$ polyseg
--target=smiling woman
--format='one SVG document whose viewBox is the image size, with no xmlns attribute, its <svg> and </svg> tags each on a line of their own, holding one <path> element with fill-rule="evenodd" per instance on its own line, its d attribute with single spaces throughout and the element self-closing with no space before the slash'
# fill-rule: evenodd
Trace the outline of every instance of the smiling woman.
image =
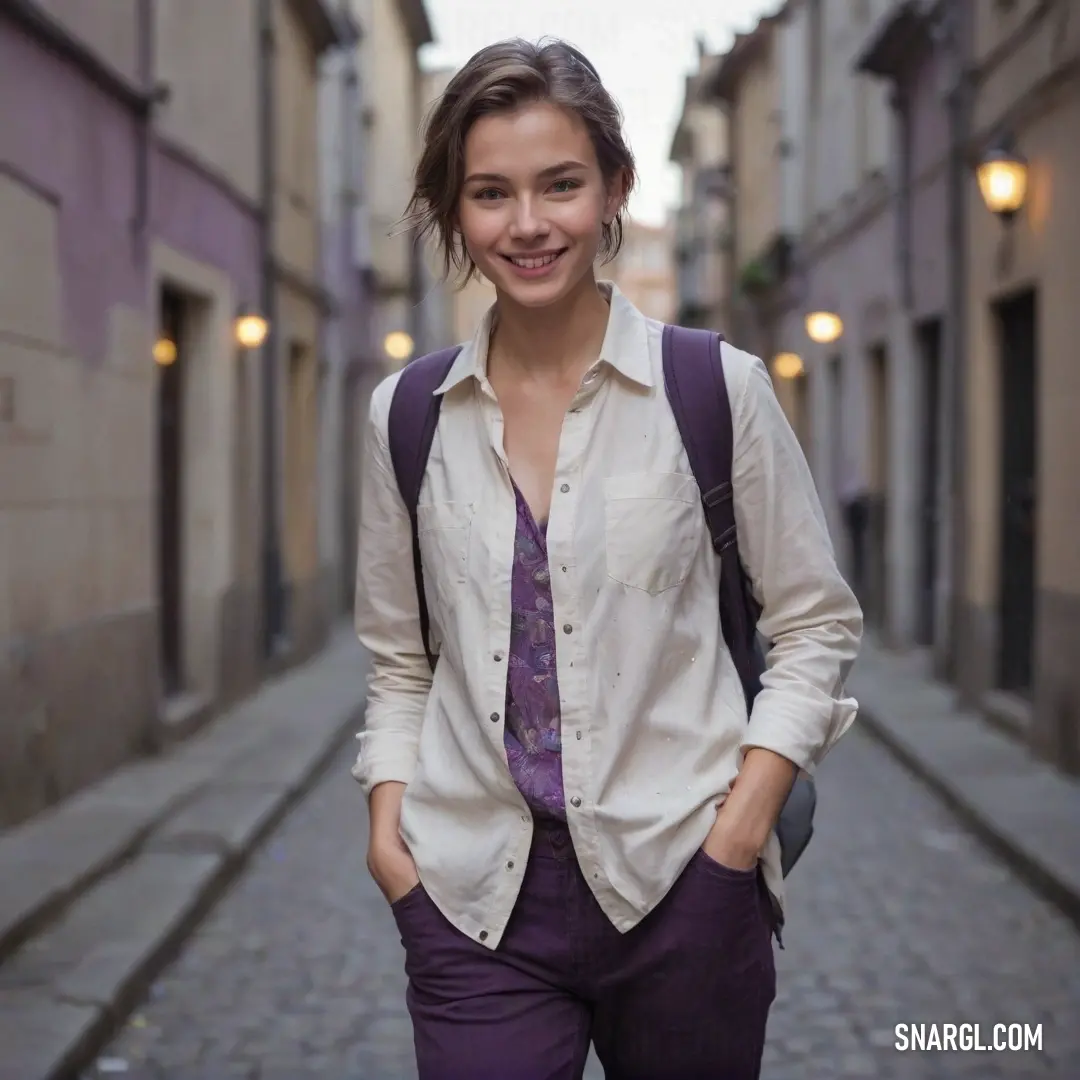
<svg viewBox="0 0 1080 1080">
<path fill-rule="evenodd" d="M 453 266 L 464 271 L 466 279 L 478 269 L 487 275 L 493 260 L 484 258 L 484 243 L 500 226 L 506 247 L 494 250 L 495 262 L 533 261 L 551 256 L 551 267 L 570 249 L 545 245 L 542 224 L 547 218 L 537 207 L 563 207 L 562 220 L 569 222 L 591 212 L 599 232 L 588 259 L 613 257 L 621 246 L 624 210 L 635 181 L 635 161 L 622 133 L 622 116 L 589 61 L 574 48 L 558 40 L 534 46 L 522 41 L 507 41 L 482 49 L 449 85 L 427 119 L 424 150 L 417 167 L 415 188 L 407 217 L 422 232 L 436 232 L 443 248 L 447 274 Z M 470 227 L 484 219 L 470 213 L 472 203 L 503 203 L 469 243 Z M 554 276 L 553 268 L 517 265 L 521 278 Z M 517 215 L 514 236 L 509 235 L 510 213 Z M 564 158 L 556 155 L 560 147 L 572 151 Z M 558 268 L 575 279 L 572 266 Z"/>
<path fill-rule="evenodd" d="M 798 768 L 811 770 L 851 722 L 855 704 L 840 695 L 862 622 L 858 606 L 839 573 L 809 472 L 761 361 L 703 334 L 707 385 L 724 384 L 726 397 L 701 393 L 703 427 L 729 430 L 727 479 L 699 487 L 665 385 L 668 370 L 696 359 L 669 344 L 690 334 L 645 318 L 595 267 L 618 251 L 635 167 L 614 102 L 589 61 L 565 42 L 512 40 L 482 49 L 454 76 L 429 118 L 407 219 L 442 243 L 446 272 L 481 273 L 497 296 L 468 344 L 419 358 L 380 384 L 372 398 L 361 506 L 356 619 L 373 666 L 356 775 L 371 806 L 368 867 L 390 904 L 403 940 L 420 1080 L 580 1080 L 591 1040 L 609 1080 L 656 1080 L 662 1076 L 757 1078 L 775 982 L 771 937 L 782 908 L 781 850 L 775 827 Z M 716 614 L 723 566 L 738 568 L 741 556 L 773 654 L 751 712 L 736 660 Z M 718 559 L 700 493 L 724 491 L 741 539 Z"/>
</svg>

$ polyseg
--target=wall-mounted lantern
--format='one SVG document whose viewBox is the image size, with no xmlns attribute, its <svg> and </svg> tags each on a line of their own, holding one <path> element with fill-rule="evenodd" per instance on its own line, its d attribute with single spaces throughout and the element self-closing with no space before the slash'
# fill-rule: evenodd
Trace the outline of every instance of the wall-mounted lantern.
<svg viewBox="0 0 1080 1080">
<path fill-rule="evenodd" d="M 980 192 L 987 208 L 1005 222 L 1009 222 L 1024 204 L 1027 192 L 1029 167 L 1023 156 L 1013 151 L 1005 145 L 987 151 L 976 166 L 976 177 Z"/>
<path fill-rule="evenodd" d="M 819 344 L 830 344 L 836 341 L 842 336 L 844 327 L 841 318 L 833 312 L 819 311 L 811 313 L 806 316 L 805 324 L 807 333 L 811 340 Z"/>
<path fill-rule="evenodd" d="M 415 345 L 413 338 L 406 331 L 396 330 L 386 334 L 383 343 L 384 352 L 390 359 L 400 362 L 408 360 L 412 355 Z"/>
<path fill-rule="evenodd" d="M 796 352 L 781 352 L 773 360 L 773 370 L 778 377 L 785 380 L 791 380 L 803 375 L 805 368 L 803 360 Z"/>
<path fill-rule="evenodd" d="M 234 322 L 233 332 L 237 344 L 243 349 L 257 349 L 263 344 L 267 336 L 269 328 L 267 320 L 260 314 L 250 311 L 245 311 L 238 315 Z"/>
<path fill-rule="evenodd" d="M 157 339 L 152 348 L 152 355 L 156 364 L 161 367 L 168 367 L 176 361 L 177 355 L 177 345 L 173 340 L 163 335 Z"/>
</svg>

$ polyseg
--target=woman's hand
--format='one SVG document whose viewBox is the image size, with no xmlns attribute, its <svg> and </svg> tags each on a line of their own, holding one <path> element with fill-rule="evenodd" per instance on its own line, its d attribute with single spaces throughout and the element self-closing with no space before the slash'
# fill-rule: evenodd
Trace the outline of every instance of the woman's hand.
<svg viewBox="0 0 1080 1080">
<path fill-rule="evenodd" d="M 702 846 L 704 853 L 715 862 L 730 869 L 750 871 L 756 867 L 762 849 L 745 833 L 733 828 L 722 806 L 719 811 L 715 822 Z"/>
<path fill-rule="evenodd" d="M 392 904 L 403 897 L 420 882 L 414 861 L 400 834 L 400 814 L 405 785 L 397 782 L 384 782 L 373 789 L 369 798 L 370 832 L 367 862 L 368 870 L 388 902 Z"/>
<path fill-rule="evenodd" d="M 368 852 L 367 864 L 369 871 L 388 902 L 392 904 L 403 897 L 420 882 L 414 861 L 403 841 L 397 838 L 397 842 L 381 840 L 372 837 Z"/>
<path fill-rule="evenodd" d="M 793 784 L 797 770 L 790 761 L 766 749 L 754 747 L 747 751 L 740 771 L 717 815 L 715 822 L 702 847 L 705 854 L 720 864 L 736 870 L 749 870 L 755 867 Z"/>
</svg>

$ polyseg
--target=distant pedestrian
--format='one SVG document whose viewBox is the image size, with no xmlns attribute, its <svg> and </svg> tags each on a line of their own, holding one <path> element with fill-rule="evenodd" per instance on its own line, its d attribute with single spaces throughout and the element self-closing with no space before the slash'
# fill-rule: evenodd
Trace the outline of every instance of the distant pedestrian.
<svg viewBox="0 0 1080 1080">
<path fill-rule="evenodd" d="M 451 81 L 428 122 L 411 208 L 416 222 L 440 238 L 450 267 L 480 272 L 496 287 L 496 303 L 455 359 L 432 354 L 384 381 L 372 396 L 359 541 L 357 629 L 374 662 L 356 775 L 370 801 L 369 868 L 394 912 L 403 945 L 420 1080 L 572 1080 L 581 1076 L 591 1040 L 610 1080 L 748 1080 L 759 1075 L 767 1016 L 776 991 L 772 939 L 783 911 L 783 876 L 775 827 L 799 768 L 810 772 L 855 718 L 842 686 L 861 634 L 861 612 L 837 568 L 812 478 L 760 360 L 705 335 L 670 334 L 594 273 L 598 258 L 616 253 L 635 172 L 616 106 L 586 58 L 565 43 L 509 41 L 480 50 Z M 731 418 L 709 413 L 710 431 L 726 419 L 739 545 L 716 557 L 681 419 L 707 400 L 669 401 L 666 360 L 693 339 L 721 357 Z M 738 582 L 740 556 L 772 646 L 752 711 L 717 609 L 723 580 Z M 438 404 L 437 425 L 428 450 L 422 422 Z"/>
</svg>

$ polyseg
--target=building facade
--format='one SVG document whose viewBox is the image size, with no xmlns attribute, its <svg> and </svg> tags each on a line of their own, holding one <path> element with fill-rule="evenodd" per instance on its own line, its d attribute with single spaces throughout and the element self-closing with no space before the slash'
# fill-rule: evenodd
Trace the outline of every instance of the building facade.
<svg viewBox="0 0 1080 1080">
<path fill-rule="evenodd" d="M 742 347 L 769 360 L 775 351 L 774 312 L 777 289 L 785 268 L 773 264 L 783 259 L 780 225 L 780 120 L 777 33 L 778 15 L 762 18 L 751 32 L 737 35 L 730 49 L 720 60 L 705 87 L 706 95 L 718 104 L 726 119 L 730 181 L 725 196 L 731 227 L 728 285 L 730 300 L 730 332 Z"/>
<path fill-rule="evenodd" d="M 676 281 L 673 221 L 661 226 L 650 225 L 630 218 L 624 222 L 623 245 L 615 259 L 605 266 L 598 267 L 598 275 L 613 280 L 633 304 L 648 317 L 665 322 L 674 322 L 678 300 Z"/>
<path fill-rule="evenodd" d="M 789 175 L 799 175 L 804 193 L 799 201 L 789 185 L 780 206 L 802 204 L 797 237 L 784 237 L 775 251 L 788 253 L 769 267 L 773 279 L 787 279 L 771 321 L 774 348 L 801 354 L 806 373 L 797 410 L 808 414 L 803 424 L 819 489 L 842 562 L 863 604 L 869 625 L 890 643 L 909 642 L 914 626 L 914 479 L 911 424 L 906 415 L 912 396 L 913 363 L 909 327 L 896 273 L 896 224 L 892 151 L 897 126 L 888 90 L 879 80 L 857 70 L 857 62 L 877 22 L 895 0 L 804 0 L 787 5 L 773 26 L 779 54 L 788 59 L 797 49 L 805 61 L 785 70 L 781 100 L 802 99 L 801 116 L 788 119 L 784 148 Z M 824 343 L 809 340 L 804 318 L 812 311 L 838 315 L 843 329 L 840 338 Z"/>
<path fill-rule="evenodd" d="M 1080 489 L 1071 476 L 1072 409 L 1080 386 L 1071 357 L 1077 315 L 1070 291 L 1080 225 L 1068 197 L 1080 169 L 1073 133 L 1080 117 L 1080 23 L 1072 6 L 1056 0 L 976 4 L 953 0 L 789 0 L 777 15 L 737 41 L 715 70 L 711 86 L 728 116 L 732 172 L 731 211 L 735 226 L 736 291 L 746 292 L 746 259 L 763 282 L 756 304 L 768 332 L 751 346 L 767 355 L 797 353 L 804 376 L 776 386 L 781 397 L 800 385 L 808 420 L 803 435 L 839 551 L 865 606 L 869 626 L 885 646 L 927 650 L 937 674 L 955 683 L 963 703 L 1027 741 L 1036 753 L 1072 772 L 1080 772 L 1080 689 L 1073 659 L 1080 644 L 1080 565 L 1074 527 L 1080 512 Z M 772 227 L 791 243 L 785 270 L 758 273 Z M 781 150 L 771 167 L 765 159 L 772 137 L 749 144 L 739 133 L 768 131 L 768 100 L 774 101 Z M 765 44 L 762 26 L 770 27 L 776 84 L 766 95 Z M 808 314 L 833 315 L 834 333 L 809 336 Z M 1020 185 L 991 191 L 991 174 Z M 763 190 L 776 193 L 756 213 L 754 199 Z"/>
<path fill-rule="evenodd" d="M 366 228 L 358 227 L 367 215 L 362 165 L 366 152 L 366 130 L 363 124 L 364 83 L 359 48 L 364 29 L 354 4 L 345 0 L 333 12 L 341 45 L 323 55 L 319 67 L 319 134 L 321 246 L 322 276 L 331 307 L 322 329 L 322 354 L 325 366 L 319 394 L 318 527 L 320 558 L 326 578 L 326 607 L 330 618 L 351 609 L 355 584 L 358 478 L 357 399 L 365 385 L 364 374 L 375 363 L 371 331 L 372 291 Z"/>
<path fill-rule="evenodd" d="M 370 239 L 375 277 L 374 336 L 380 348 L 389 335 L 407 335 L 414 345 L 408 355 L 381 354 L 385 374 L 424 347 L 420 311 L 424 284 L 423 251 L 413 232 L 401 223 L 413 185 L 413 174 L 420 147 L 420 125 L 424 90 L 417 51 L 432 40 L 431 27 L 422 0 L 367 0 L 370 28 L 361 45 L 363 66 L 370 74 L 366 106 L 370 153 L 365 164 L 365 184 L 370 204 Z"/>
<path fill-rule="evenodd" d="M 677 302 L 674 320 L 681 325 L 723 328 L 731 335 L 730 280 L 732 229 L 727 198 L 730 186 L 729 144 L 726 117 L 710 98 L 706 87 L 721 58 L 708 53 L 702 40 L 697 41 L 697 70 L 686 77 L 682 110 L 672 140 L 669 159 L 682 170 L 682 192 L 673 223 Z"/>
<path fill-rule="evenodd" d="M 1080 251 L 1080 219 L 1073 196 L 1080 178 L 1080 12 L 1068 2 L 973 5 L 968 138 L 969 163 L 977 163 L 991 150 L 1003 148 L 1020 154 L 1029 163 L 1026 200 L 1010 221 L 991 214 L 969 169 L 965 194 L 966 267 L 963 310 L 966 340 L 961 449 L 964 479 L 957 676 L 965 698 L 1025 735 L 1038 753 L 1074 773 L 1080 773 L 1080 549 L 1076 539 L 1080 512 L 1080 488 L 1075 475 L 1076 406 L 1080 399 L 1080 370 L 1075 355 L 1080 326 L 1075 267 Z"/>
<path fill-rule="evenodd" d="M 129 759 L 193 730 L 220 706 L 250 690 L 267 671 L 268 549 L 289 520 L 288 571 L 304 590 L 314 514 L 305 502 L 308 471 L 279 500 L 270 463 L 293 458 L 265 451 L 281 426 L 295 447 L 294 426 L 267 424 L 276 347 L 296 336 L 273 325 L 278 306 L 286 328 L 302 325 L 314 347 L 320 320 L 294 314 L 292 297 L 277 288 L 289 270 L 318 279 L 318 198 L 305 133 L 316 127 L 315 99 L 299 77 L 335 39 L 327 8 L 315 0 L 238 0 L 234 3 L 128 0 L 98 6 L 52 0 L 21 0 L 0 10 L 0 229 L 5 237 L 0 275 L 0 823 L 20 821 Z M 273 176 L 283 177 L 280 201 L 271 198 Z"/>
<path fill-rule="evenodd" d="M 268 576 L 276 577 L 277 588 L 272 590 L 267 630 L 272 653 L 294 659 L 308 655 L 323 642 L 329 623 L 329 599 L 333 591 L 334 570 L 323 563 L 319 537 L 319 483 L 318 478 L 320 406 L 326 373 L 322 328 L 333 309 L 333 299 L 324 282 L 321 245 L 319 122 L 319 57 L 338 43 L 338 23 L 322 0 L 262 0 L 272 47 L 269 74 L 272 107 L 267 158 L 272 163 L 267 201 L 270 211 L 269 245 L 273 286 L 270 346 L 273 358 L 272 408 L 269 418 L 277 482 L 271 486 L 270 522 L 278 522 L 279 545 L 268 543 Z"/>
<path fill-rule="evenodd" d="M 145 137 L 151 109 L 145 42 L 154 28 L 141 25 L 136 0 L 122 0 L 91 17 L 83 5 L 6 6 L 0 14 L 0 232 L 0 384 L 0 582 L 0 822 L 20 820 L 124 760 L 156 738 L 160 639 L 155 557 L 154 412 L 158 389 L 151 351 L 154 316 L 146 281 L 152 245 L 147 176 L 152 156 Z M 59 43 L 71 39 L 79 44 L 74 58 L 64 60 Z M 69 133 L 63 138 L 42 139 L 42 130 Z"/>
<path fill-rule="evenodd" d="M 895 3 L 878 17 L 856 61 L 856 72 L 879 79 L 890 96 L 894 112 L 893 144 L 890 150 L 890 216 L 894 225 L 893 257 L 897 306 L 905 323 L 910 370 L 902 382 L 908 396 L 891 401 L 890 423 L 912 433 L 903 443 L 906 471 L 908 573 L 902 583 L 910 588 L 914 606 L 903 629 L 902 643 L 933 649 L 940 674 L 949 673 L 954 628 L 952 615 L 954 510 L 959 507 L 958 478 L 954 468 L 953 422 L 960 398 L 957 374 L 962 368 L 962 339 L 955 287 L 965 263 L 962 239 L 956 234 L 958 212 L 954 98 L 968 31 L 950 17 L 960 9 L 939 3 Z M 963 191 L 970 178 L 962 176 Z"/>
</svg>

